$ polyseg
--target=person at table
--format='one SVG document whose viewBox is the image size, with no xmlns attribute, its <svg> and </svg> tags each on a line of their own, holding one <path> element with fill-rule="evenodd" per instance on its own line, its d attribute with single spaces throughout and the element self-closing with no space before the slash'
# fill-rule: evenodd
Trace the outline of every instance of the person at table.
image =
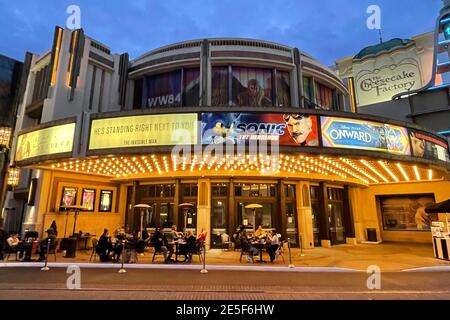
<svg viewBox="0 0 450 320">
<path fill-rule="evenodd" d="M 266 237 L 267 235 L 267 233 L 263 230 L 261 224 L 255 232 L 254 235 L 257 239 L 262 239 Z"/>
<path fill-rule="evenodd" d="M 269 231 L 267 237 L 268 245 L 266 249 L 270 257 L 270 262 L 273 262 L 275 259 L 275 254 L 280 244 L 279 236 L 271 231 Z"/>
<path fill-rule="evenodd" d="M 126 238 L 126 234 L 124 228 L 117 228 L 114 234 L 114 239 L 111 241 L 114 243 L 113 248 L 113 259 L 116 263 L 120 261 L 120 257 L 122 253 L 123 249 L 122 240 L 123 242 Z"/>
<path fill-rule="evenodd" d="M 200 241 L 205 241 L 207 236 L 207 231 L 203 228 L 202 228 L 200 233 L 197 237 L 197 240 Z"/>
<path fill-rule="evenodd" d="M 164 256 L 165 260 L 165 263 L 169 263 L 174 262 L 171 258 L 173 254 L 174 250 L 172 245 L 169 245 L 167 238 L 164 234 L 163 229 L 158 227 L 152 237 L 152 242 L 154 245 L 156 252 L 162 252 Z"/>
<path fill-rule="evenodd" d="M 16 232 L 12 232 L 6 241 L 11 250 L 13 250 L 19 253 L 19 259 L 22 259 L 24 251 L 23 250 L 23 246 Z"/>
<path fill-rule="evenodd" d="M 177 231 L 177 227 L 176 225 L 172 225 L 171 230 L 171 234 L 173 241 L 178 241 L 178 240 L 183 238 L 184 236 L 182 232 Z"/>
<path fill-rule="evenodd" d="M 99 256 L 100 257 L 100 261 L 105 262 L 109 261 L 109 255 L 113 250 L 112 244 L 111 241 L 109 234 L 109 230 L 105 228 L 103 233 L 100 237 L 98 243 L 96 247 L 96 252 Z"/>
<path fill-rule="evenodd" d="M 247 232 L 244 230 L 241 234 L 240 240 L 241 242 L 241 246 L 242 250 L 248 253 L 247 258 L 249 263 L 250 262 L 254 262 L 253 257 L 254 256 L 258 255 L 258 249 L 251 244 L 249 240 Z"/>
<path fill-rule="evenodd" d="M 49 252 L 47 251 L 53 249 L 56 243 L 56 237 L 54 233 L 54 229 L 50 228 L 46 230 L 47 236 L 39 242 L 39 246 L 38 250 L 39 256 L 39 260 L 37 261 L 44 261 L 45 259 L 45 255 Z"/>
<path fill-rule="evenodd" d="M 29 229 L 25 229 L 25 232 L 24 239 L 22 242 L 22 246 L 23 254 L 24 258 L 20 261 L 31 261 L 32 250 L 33 246 L 33 242 L 37 239 L 38 235 L 39 234 L 35 231 L 30 231 Z"/>
</svg>

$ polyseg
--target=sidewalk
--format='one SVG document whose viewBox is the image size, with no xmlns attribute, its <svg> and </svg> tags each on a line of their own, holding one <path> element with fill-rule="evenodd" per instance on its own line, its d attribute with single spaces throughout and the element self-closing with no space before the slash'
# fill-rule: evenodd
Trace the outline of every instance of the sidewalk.
<svg viewBox="0 0 450 320">
<path fill-rule="evenodd" d="M 339 268 L 366 271 L 367 267 L 371 265 L 379 266 L 382 272 L 391 272 L 417 268 L 446 266 L 450 268 L 450 261 L 445 261 L 434 258 L 432 244 L 381 243 L 383 244 L 338 245 L 331 248 L 318 248 L 302 251 L 302 256 L 299 249 L 291 249 L 292 264 L 299 268 Z M 285 250 L 284 256 L 285 262 L 279 256 L 274 263 L 248 263 L 244 256 L 241 264 L 239 261 L 240 251 L 209 250 L 206 254 L 206 265 L 211 266 L 226 266 L 243 267 L 250 269 L 282 268 L 289 266 L 289 257 L 288 250 Z M 114 265 L 100 263 L 97 256 L 95 264 L 90 262 L 91 250 L 78 250 L 75 258 L 63 258 L 61 253 L 57 254 L 57 263 L 82 263 L 94 266 L 114 267 Z M 199 256 L 193 256 L 193 264 L 180 263 L 165 265 L 161 255 L 157 255 L 152 266 L 157 267 L 184 268 L 189 269 L 200 265 Z M 151 264 L 153 251 L 147 251 L 143 256 L 138 256 L 138 264 L 142 266 Z M 269 262 L 269 256 L 265 252 L 263 258 Z M 49 263 L 55 262 L 52 254 L 49 258 Z M 15 262 L 11 255 L 7 263 Z M 259 259 L 258 255 L 255 260 Z"/>
</svg>

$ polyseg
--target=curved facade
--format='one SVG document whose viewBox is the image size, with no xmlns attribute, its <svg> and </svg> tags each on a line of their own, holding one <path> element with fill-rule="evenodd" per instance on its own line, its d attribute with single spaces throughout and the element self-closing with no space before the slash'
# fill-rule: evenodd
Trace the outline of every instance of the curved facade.
<svg viewBox="0 0 450 320">
<path fill-rule="evenodd" d="M 222 233 L 231 234 L 238 225 L 276 230 L 295 245 L 307 248 L 365 241 L 367 228 L 376 228 L 378 240 L 429 242 L 429 221 L 437 217 L 420 217 L 421 208 L 432 202 L 444 200 L 450 195 L 448 145 L 444 137 L 414 125 L 382 118 L 355 114 L 345 104 L 346 89 L 335 73 L 298 49 L 260 40 L 223 38 L 188 41 L 156 49 L 132 61 L 128 61 L 128 54 L 111 55 L 108 48 L 85 36 L 81 30 L 71 31 L 56 28 L 53 49 L 44 56 L 30 56 L 29 75 L 15 135 L 15 165 L 22 168 L 20 183 L 9 197 L 9 207 L 24 208 L 22 226 L 42 232 L 54 219 L 58 225 L 68 224 L 62 205 L 82 205 L 86 210 L 67 229 L 99 234 L 106 227 L 113 230 L 123 225 L 131 231 L 175 224 L 181 229 L 208 230 L 208 246 L 220 249 Z M 142 216 L 133 207 L 141 203 L 150 204 L 150 209 Z M 244 207 L 257 202 L 263 208 L 253 211 Z M 192 203 L 192 209 L 182 210 L 181 203 Z"/>
</svg>

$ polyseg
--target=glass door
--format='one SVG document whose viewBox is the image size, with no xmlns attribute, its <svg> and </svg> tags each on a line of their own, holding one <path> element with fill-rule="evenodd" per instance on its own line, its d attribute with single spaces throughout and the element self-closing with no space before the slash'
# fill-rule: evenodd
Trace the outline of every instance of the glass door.
<svg viewBox="0 0 450 320">
<path fill-rule="evenodd" d="M 343 190 L 334 188 L 327 188 L 328 197 L 327 214 L 329 221 L 329 228 L 331 239 L 332 244 L 343 244 L 346 242 L 345 235 L 344 223 L 343 200 Z"/>
<path fill-rule="evenodd" d="M 244 207 L 255 202 L 238 202 L 237 209 L 239 217 L 239 223 L 245 226 L 245 227 L 249 232 L 253 232 L 261 225 L 263 229 L 272 229 L 272 216 L 274 204 L 270 202 L 263 202 L 259 203 L 263 208 L 250 209 Z"/>
<path fill-rule="evenodd" d="M 295 204 L 293 203 L 286 203 L 286 212 L 287 216 L 286 229 L 286 235 L 290 240 L 291 245 L 295 247 L 298 247 L 298 239 L 297 241 L 298 235 L 296 221 L 296 215 Z"/>
<path fill-rule="evenodd" d="M 226 201 L 222 200 L 212 200 L 211 226 L 211 248 L 222 248 L 222 240 L 221 236 L 223 233 L 227 233 L 227 210 Z"/>
</svg>

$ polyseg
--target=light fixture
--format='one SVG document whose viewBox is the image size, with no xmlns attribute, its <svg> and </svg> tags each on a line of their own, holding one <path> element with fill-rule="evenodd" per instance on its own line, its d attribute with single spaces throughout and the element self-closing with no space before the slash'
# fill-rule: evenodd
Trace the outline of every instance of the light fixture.
<svg viewBox="0 0 450 320">
<path fill-rule="evenodd" d="M 384 162 L 380 160 L 379 162 L 378 160 L 378 162 L 391 177 L 397 182 L 399 182 L 399 180 L 387 166 Z"/>
<path fill-rule="evenodd" d="M 431 180 L 433 179 L 433 173 L 432 169 L 429 169 L 428 172 L 428 179 Z"/>
<path fill-rule="evenodd" d="M 402 164 L 398 163 L 396 164 L 399 170 L 402 174 L 406 182 L 407 180 L 409 183 L 410 179 L 404 169 L 401 165 Z"/>
<path fill-rule="evenodd" d="M 421 179 L 420 174 L 416 165 L 415 164 L 413 168 L 417 179 L 419 182 Z"/>
<path fill-rule="evenodd" d="M 10 166 L 8 172 L 8 179 L 7 184 L 13 188 L 18 186 L 19 182 L 19 177 L 20 169 L 14 166 Z"/>
</svg>

